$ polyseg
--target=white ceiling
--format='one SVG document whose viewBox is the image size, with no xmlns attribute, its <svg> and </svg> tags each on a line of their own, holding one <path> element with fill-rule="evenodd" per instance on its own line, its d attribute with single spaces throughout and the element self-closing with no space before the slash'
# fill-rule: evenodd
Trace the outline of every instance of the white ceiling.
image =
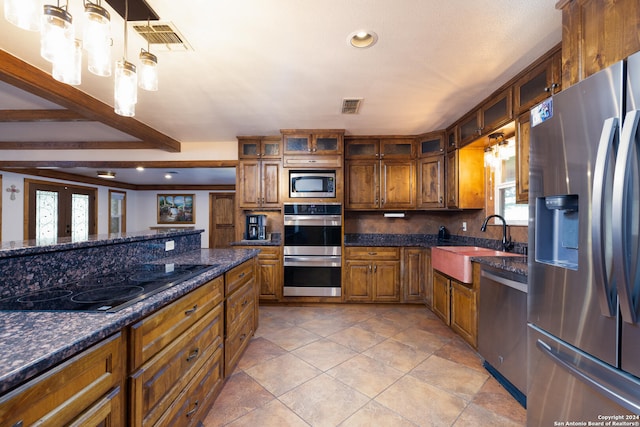
<svg viewBox="0 0 640 427">
<path fill-rule="evenodd" d="M 555 9 L 555 0 L 328 0 L 315 2 L 295 0 L 246 0 L 224 1 L 200 0 L 146 0 L 162 21 L 170 21 L 184 37 L 192 49 L 184 52 L 167 52 L 152 44 L 151 51 L 158 56 L 160 71 L 160 90 L 156 92 L 139 91 L 136 119 L 181 142 L 234 142 L 237 135 L 277 135 L 282 128 L 344 128 L 347 134 L 418 134 L 448 126 L 561 40 L 561 12 Z M 87 126 L 98 132 L 116 132 L 106 139 L 127 141 L 127 137 L 97 123 L 62 124 L 44 131 L 39 124 L 0 123 L 0 140 L 33 141 L 50 138 L 52 133 L 72 139 Z M 39 34 L 22 30 L 10 24 L 2 17 L 0 21 L 0 48 L 49 73 L 51 65 L 39 57 Z M 112 106 L 113 78 L 96 77 L 84 70 L 80 90 Z M 379 37 L 377 44 L 369 49 L 355 49 L 347 43 L 348 35 L 359 29 L 374 31 Z M 0 108 L 34 108 L 19 105 L 20 95 L 0 84 Z M 122 57 L 123 20 L 113 11 L 114 59 Z M 342 98 L 364 98 L 358 115 L 341 115 Z M 141 47 L 147 47 L 139 35 L 130 30 L 128 58 L 135 61 Z M 70 11 L 81 26 L 81 0 L 70 0 Z M 113 149 L 112 160 L 126 159 L 126 153 Z M 24 159 L 29 159 L 29 151 L 23 151 Z"/>
</svg>

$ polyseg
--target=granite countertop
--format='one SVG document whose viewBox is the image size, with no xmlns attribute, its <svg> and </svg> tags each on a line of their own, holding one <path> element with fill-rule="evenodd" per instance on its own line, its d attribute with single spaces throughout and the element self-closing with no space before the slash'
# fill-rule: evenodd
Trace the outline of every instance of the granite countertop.
<svg viewBox="0 0 640 427">
<path fill-rule="evenodd" d="M 242 240 L 230 243 L 231 246 L 240 246 L 238 247 L 247 246 L 280 246 L 282 243 L 280 239 L 275 240 L 274 238 L 270 240 Z"/>
<path fill-rule="evenodd" d="M 172 258 L 157 261 L 164 263 L 168 262 L 217 265 L 216 267 L 115 313 L 35 311 L 0 311 L 0 394 L 8 390 L 113 334 L 193 290 L 205 283 L 258 254 L 258 249 L 203 249 L 185 253 Z"/>
<path fill-rule="evenodd" d="M 50 252 L 58 252 L 62 250 L 67 250 L 94 247 L 148 240 L 151 238 L 163 237 L 167 238 L 192 234 L 201 234 L 205 229 L 174 229 L 168 228 L 146 231 L 90 235 L 86 240 L 78 241 L 73 241 L 71 237 L 66 237 L 58 238 L 54 241 L 39 242 L 35 240 L 13 241 L 4 241 L 0 242 L 0 258 L 5 258 L 28 255 L 44 254 Z"/>
<path fill-rule="evenodd" d="M 491 256 L 489 257 L 475 257 L 471 258 L 471 262 L 476 262 L 480 264 L 488 265 L 492 267 L 519 274 L 524 276 L 528 276 L 528 261 L 526 256 Z"/>
</svg>

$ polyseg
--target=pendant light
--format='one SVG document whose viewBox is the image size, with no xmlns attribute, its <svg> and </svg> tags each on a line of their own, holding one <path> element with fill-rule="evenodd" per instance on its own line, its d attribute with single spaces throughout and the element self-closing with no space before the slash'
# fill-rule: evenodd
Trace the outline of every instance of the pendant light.
<svg viewBox="0 0 640 427">
<path fill-rule="evenodd" d="M 124 55 L 122 59 L 116 62 L 114 93 L 114 110 L 118 115 L 132 117 L 135 115 L 135 105 L 137 102 L 137 81 L 136 66 L 126 60 L 128 41 L 127 23 L 128 19 L 128 0 L 125 0 L 124 40 Z"/>
<path fill-rule="evenodd" d="M 147 50 L 142 49 L 139 56 L 140 64 L 140 68 L 139 87 L 144 90 L 151 91 L 158 91 L 158 71 L 157 66 L 158 62 L 156 56 L 150 52 L 150 43 L 147 38 Z M 147 26 L 148 32 L 151 33 L 150 23 L 148 18 Z"/>
<path fill-rule="evenodd" d="M 43 2 L 42 0 L 5 0 L 4 5 L 4 14 L 7 21 L 20 28 L 31 31 L 40 31 Z"/>
<path fill-rule="evenodd" d="M 82 42 L 76 39 L 72 50 L 62 53 L 53 64 L 52 75 L 58 81 L 71 85 L 81 85 L 82 61 Z"/>
<path fill-rule="evenodd" d="M 56 61 L 58 57 L 74 50 L 75 32 L 72 23 L 72 16 L 64 9 L 58 6 L 48 5 L 44 5 L 44 12 L 42 16 L 41 27 L 41 56 L 50 62 Z"/>
<path fill-rule="evenodd" d="M 83 34 L 83 42 L 88 58 L 88 70 L 94 74 L 101 76 L 111 76 L 111 41 L 110 18 L 109 12 L 98 3 L 86 2 L 84 4 L 85 9 L 84 13 L 85 19 Z"/>
</svg>

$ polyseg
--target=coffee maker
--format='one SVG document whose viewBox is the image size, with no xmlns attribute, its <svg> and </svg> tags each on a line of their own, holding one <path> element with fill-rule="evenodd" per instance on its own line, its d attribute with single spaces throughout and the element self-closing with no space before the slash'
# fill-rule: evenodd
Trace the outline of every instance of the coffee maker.
<svg viewBox="0 0 640 427">
<path fill-rule="evenodd" d="M 266 215 L 246 215 L 246 240 L 266 240 Z"/>
</svg>

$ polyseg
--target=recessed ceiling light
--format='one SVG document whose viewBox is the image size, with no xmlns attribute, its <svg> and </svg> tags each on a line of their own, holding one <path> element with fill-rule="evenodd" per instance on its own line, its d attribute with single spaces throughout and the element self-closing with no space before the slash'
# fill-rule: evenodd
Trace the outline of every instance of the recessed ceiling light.
<svg viewBox="0 0 640 427">
<path fill-rule="evenodd" d="M 140 166 L 139 166 L 135 168 L 137 169 L 135 170 L 140 171 L 144 171 L 144 167 Z"/>
<path fill-rule="evenodd" d="M 179 173 L 175 171 L 169 171 L 164 175 L 165 179 L 172 179 L 174 175 L 176 175 Z"/>
<path fill-rule="evenodd" d="M 115 179 L 116 175 L 115 172 L 109 171 L 98 171 L 97 174 L 98 177 L 108 179 Z"/>
<path fill-rule="evenodd" d="M 349 35 L 347 40 L 350 45 L 357 48 L 367 48 L 373 46 L 377 42 L 378 38 L 377 34 L 371 31 L 360 30 L 354 32 Z"/>
</svg>

